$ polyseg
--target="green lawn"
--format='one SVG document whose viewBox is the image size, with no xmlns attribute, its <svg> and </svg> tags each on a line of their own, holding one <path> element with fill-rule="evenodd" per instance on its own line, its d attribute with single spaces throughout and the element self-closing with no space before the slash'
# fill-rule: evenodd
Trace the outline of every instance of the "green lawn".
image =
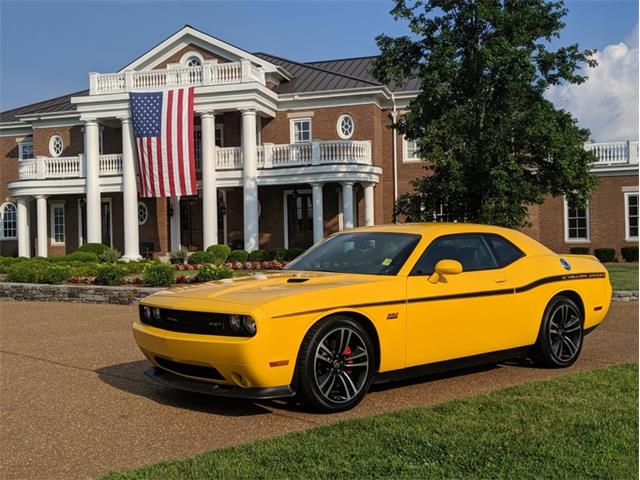
<svg viewBox="0 0 640 480">
<path fill-rule="evenodd" d="M 624 290 L 638 290 L 638 263 L 631 263 L 627 264 L 619 263 L 607 263 L 605 265 L 610 274 L 612 286 L 615 291 Z"/>
<path fill-rule="evenodd" d="M 461 401 L 456 401 L 433 407 L 423 407 L 357 420 L 348 421 L 246 445 L 214 451 L 184 460 L 165 462 L 137 470 L 109 475 L 107 479 L 213 479 L 246 478 L 254 479 L 317 478 L 337 479 L 374 478 L 480 478 L 627 479 L 638 478 L 638 365 L 624 365 L 592 372 L 568 375 L 554 380 L 532 383 Z"/>
</svg>

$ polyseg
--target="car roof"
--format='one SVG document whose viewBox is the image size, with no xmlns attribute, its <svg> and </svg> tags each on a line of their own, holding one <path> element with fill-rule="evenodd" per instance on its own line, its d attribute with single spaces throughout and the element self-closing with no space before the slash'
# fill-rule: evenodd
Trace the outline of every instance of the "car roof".
<svg viewBox="0 0 640 480">
<path fill-rule="evenodd" d="M 490 233 L 500 235 L 513 243 L 529 255 L 546 255 L 553 254 L 552 251 L 535 240 L 521 232 L 508 228 L 490 225 L 469 223 L 435 222 L 430 223 L 409 223 L 389 224 L 355 228 L 351 232 L 373 232 L 396 233 L 418 234 L 425 237 L 433 238 L 445 235 L 468 233 Z"/>
</svg>

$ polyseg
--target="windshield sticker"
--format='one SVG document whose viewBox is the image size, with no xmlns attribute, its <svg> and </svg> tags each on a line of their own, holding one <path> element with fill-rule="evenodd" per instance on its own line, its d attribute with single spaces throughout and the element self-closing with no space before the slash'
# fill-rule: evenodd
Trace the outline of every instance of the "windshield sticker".
<svg viewBox="0 0 640 480">
<path fill-rule="evenodd" d="M 386 258 L 382 261 L 382 265 L 385 266 L 389 266 L 392 262 L 392 258 Z"/>
</svg>

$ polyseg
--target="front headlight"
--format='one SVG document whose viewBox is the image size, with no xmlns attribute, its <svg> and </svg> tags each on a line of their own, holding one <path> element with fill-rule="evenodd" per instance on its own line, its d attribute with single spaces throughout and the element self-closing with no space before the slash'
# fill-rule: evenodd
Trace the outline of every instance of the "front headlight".
<svg viewBox="0 0 640 480">
<path fill-rule="evenodd" d="M 256 323 L 254 319 L 252 317 L 248 316 L 243 316 L 242 325 L 245 330 L 250 336 L 254 336 L 256 332 Z"/>
<path fill-rule="evenodd" d="M 256 325 L 255 321 L 251 316 L 235 314 L 229 314 L 229 325 L 231 330 L 235 333 L 241 336 L 254 336 L 256 333 Z"/>
<path fill-rule="evenodd" d="M 150 320 L 151 318 L 152 313 L 151 312 L 151 308 L 148 306 L 143 306 L 143 313 L 144 317 L 146 320 Z"/>
<path fill-rule="evenodd" d="M 152 310 L 152 313 L 155 320 L 159 321 L 161 318 L 161 312 L 160 308 L 156 307 L 155 306 Z"/>
</svg>

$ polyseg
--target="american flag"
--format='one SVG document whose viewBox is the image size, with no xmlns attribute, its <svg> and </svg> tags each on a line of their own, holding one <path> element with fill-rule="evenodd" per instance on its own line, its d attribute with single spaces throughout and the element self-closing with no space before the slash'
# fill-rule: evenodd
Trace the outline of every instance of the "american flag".
<svg viewBox="0 0 640 480">
<path fill-rule="evenodd" d="M 193 109 L 194 92 L 192 87 L 148 93 L 130 93 L 130 101 L 133 123 L 134 134 L 137 146 L 141 197 L 166 197 L 197 194 L 196 183 L 194 140 Z"/>
</svg>

